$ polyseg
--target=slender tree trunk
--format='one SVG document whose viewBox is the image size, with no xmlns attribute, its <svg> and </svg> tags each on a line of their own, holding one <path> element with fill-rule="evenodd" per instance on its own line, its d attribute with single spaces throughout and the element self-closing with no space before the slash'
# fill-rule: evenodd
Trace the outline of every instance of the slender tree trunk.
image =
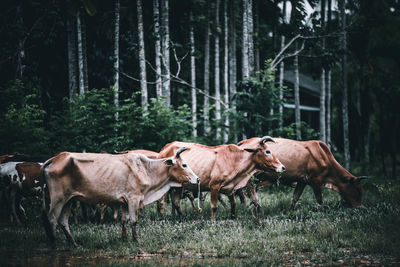
<svg viewBox="0 0 400 267">
<path fill-rule="evenodd" d="M 320 80 L 321 84 L 320 93 L 320 109 L 319 116 L 320 140 L 324 142 L 326 142 L 326 109 L 325 110 L 326 104 L 326 93 L 325 74 L 326 74 L 323 62 L 322 61 L 321 72 L 321 76 Z M 321 26 L 323 33 L 325 29 L 325 0 L 321 0 Z M 325 38 L 323 38 L 322 41 L 322 53 L 324 53 L 325 49 Z"/>
<path fill-rule="evenodd" d="M 327 88 L 326 95 L 326 103 L 327 107 L 326 114 L 326 141 L 329 147 L 331 147 L 331 71 L 329 68 L 327 75 L 327 81 L 326 90 Z"/>
<path fill-rule="evenodd" d="M 235 5 L 234 0 L 230 0 L 230 9 L 229 32 L 229 84 L 229 88 L 231 103 L 231 109 L 236 110 L 235 104 L 232 98 L 236 93 L 237 70 L 236 49 L 236 38 L 235 15 Z M 234 137 L 233 135 L 234 142 L 236 142 L 238 138 L 237 137 L 237 133 L 236 131 L 237 125 L 233 125 L 234 131 Z"/>
<path fill-rule="evenodd" d="M 284 71 L 284 61 L 282 60 L 280 64 L 279 73 L 279 97 L 280 101 L 279 110 L 279 131 L 282 131 L 283 127 L 283 89 Z M 285 36 L 282 36 L 281 39 L 281 50 L 284 48 L 285 44 Z"/>
<path fill-rule="evenodd" d="M 169 25 L 169 0 L 162 0 L 161 14 L 162 18 L 162 57 L 164 69 L 163 82 L 163 90 L 164 90 L 163 94 L 166 98 L 166 103 L 168 107 L 171 103 L 171 99 L 170 78 L 170 48 Z"/>
<path fill-rule="evenodd" d="M 284 70 L 284 61 L 281 61 L 280 66 L 279 85 L 279 97 L 280 101 L 279 110 L 279 128 L 280 132 L 282 131 L 283 127 L 283 90 Z M 283 3 L 282 13 L 283 23 L 284 24 L 286 23 L 287 19 L 286 15 L 287 1 L 285 0 Z M 280 51 L 282 51 L 285 45 L 285 36 L 283 35 L 282 34 L 281 41 Z"/>
<path fill-rule="evenodd" d="M 209 120 L 209 98 L 206 96 L 209 95 L 209 91 L 210 67 L 210 28 L 209 17 L 210 17 L 207 13 L 205 38 L 204 51 L 204 91 L 206 95 L 204 97 L 203 108 L 204 130 L 204 135 L 208 135 L 210 131 Z M 209 11 L 206 12 L 208 13 Z"/>
<path fill-rule="evenodd" d="M 190 36 L 191 56 L 191 84 L 192 88 L 191 91 L 192 111 L 192 126 L 193 128 L 192 133 L 193 137 L 197 137 L 197 107 L 196 86 L 196 76 L 195 55 L 195 42 L 194 35 L 193 22 L 192 13 L 190 16 L 190 24 L 191 22 L 190 31 Z"/>
<path fill-rule="evenodd" d="M 228 22 L 227 12 L 228 6 L 228 0 L 224 0 L 224 12 L 223 10 L 224 16 L 224 75 L 223 73 L 224 81 L 224 100 L 225 104 L 229 105 L 229 94 L 228 73 Z M 229 127 L 230 125 L 229 114 L 226 109 L 225 116 L 224 125 L 225 127 L 223 137 L 223 142 L 227 144 L 229 137 Z"/>
<path fill-rule="evenodd" d="M 77 27 L 75 26 L 75 22 L 71 16 L 67 14 L 66 22 L 67 32 L 67 38 L 68 60 L 68 74 L 69 98 L 71 102 L 74 96 L 78 91 L 77 82 L 78 81 L 77 76 L 77 69 L 76 36 L 76 31 Z"/>
<path fill-rule="evenodd" d="M 144 38 L 143 26 L 142 5 L 142 0 L 137 0 L 137 8 L 138 28 L 139 50 L 139 56 L 140 78 L 141 96 L 141 100 L 142 108 L 147 111 L 148 95 L 147 88 L 146 67 L 145 53 Z"/>
<path fill-rule="evenodd" d="M 248 28 L 248 55 L 249 75 L 254 75 L 254 40 L 253 36 L 254 32 L 253 21 L 253 17 L 252 4 L 253 0 L 246 0 L 248 1 L 247 8 L 247 19 L 248 25 L 247 30 Z"/>
<path fill-rule="evenodd" d="M 120 11 L 120 2 L 119 0 L 115 0 L 115 7 L 114 14 L 115 18 L 114 29 L 114 78 L 114 104 L 117 108 L 119 105 L 119 33 Z M 117 111 L 114 118 L 118 119 L 118 112 Z"/>
<path fill-rule="evenodd" d="M 220 1 L 216 0 L 215 17 L 215 36 L 214 41 L 215 49 L 214 47 L 215 71 L 215 94 L 216 102 L 215 115 L 217 124 L 216 133 L 216 139 L 219 140 L 221 139 L 221 128 L 219 125 L 221 121 L 221 105 L 219 101 L 220 99 L 221 101 L 220 88 L 220 83 L 219 50 L 219 37 L 220 33 L 219 14 L 219 5 Z"/>
<path fill-rule="evenodd" d="M 253 39 L 254 45 L 254 72 L 257 73 L 260 69 L 260 58 L 259 39 L 259 1 L 257 0 L 255 0 L 254 5 L 254 29 L 255 35 L 253 34 L 254 41 Z"/>
<path fill-rule="evenodd" d="M 242 20 L 243 18 L 242 25 L 242 78 L 243 80 L 249 77 L 249 65 L 248 48 L 249 44 L 248 29 L 248 11 L 247 13 L 248 7 L 248 2 L 247 0 L 243 0 L 243 12 Z"/>
<path fill-rule="evenodd" d="M 162 88 L 161 67 L 161 52 L 160 31 L 160 26 L 159 5 L 159 0 L 153 0 L 153 10 L 154 30 L 154 34 L 156 39 L 155 42 L 155 56 L 156 78 L 156 97 L 161 99 L 162 95 Z"/>
<path fill-rule="evenodd" d="M 342 65 L 342 84 L 343 88 L 342 97 L 342 106 L 343 128 L 344 147 L 345 165 L 345 169 L 350 169 L 350 146 L 349 141 L 348 108 L 348 98 L 347 75 L 347 40 L 346 25 L 346 21 L 345 6 L 346 0 L 342 0 L 338 3 L 340 3 L 340 8 L 342 32 L 342 44 L 343 48 Z"/>
<path fill-rule="evenodd" d="M 88 80 L 88 70 L 87 51 L 87 41 L 86 26 L 84 12 L 81 12 L 81 20 L 82 38 L 83 57 L 83 62 L 84 80 L 84 85 L 85 91 L 86 93 L 89 89 Z"/>
<path fill-rule="evenodd" d="M 16 14 L 19 33 L 20 34 L 18 42 L 17 63 L 16 74 L 16 78 L 20 80 L 23 80 L 23 75 L 25 67 L 24 62 L 25 57 L 24 38 L 25 38 L 23 34 L 24 30 L 23 11 L 23 1 L 21 1 L 18 5 L 16 9 Z"/>
<path fill-rule="evenodd" d="M 83 51 L 82 38 L 81 21 L 79 13 L 77 16 L 77 39 L 78 45 L 77 43 L 78 49 L 78 57 L 79 83 L 79 94 L 82 95 L 85 93 L 84 80 L 84 62 Z"/>
<path fill-rule="evenodd" d="M 296 134 L 297 140 L 301 140 L 302 139 L 301 135 L 300 122 L 301 124 L 300 104 L 299 85 L 299 68 L 298 57 L 297 54 L 294 58 L 294 69 L 295 79 L 294 88 L 295 108 L 295 116 L 296 130 Z M 295 50 L 297 50 L 297 41 L 295 46 L 296 46 Z"/>
<path fill-rule="evenodd" d="M 328 68 L 327 76 L 326 93 L 326 107 L 327 105 L 326 114 L 326 141 L 330 149 L 331 147 L 331 70 L 329 66 Z M 328 32 L 329 34 L 331 29 L 332 11 L 332 0 L 328 0 L 327 28 Z M 328 40 L 328 46 L 329 44 L 329 38 Z"/>
</svg>

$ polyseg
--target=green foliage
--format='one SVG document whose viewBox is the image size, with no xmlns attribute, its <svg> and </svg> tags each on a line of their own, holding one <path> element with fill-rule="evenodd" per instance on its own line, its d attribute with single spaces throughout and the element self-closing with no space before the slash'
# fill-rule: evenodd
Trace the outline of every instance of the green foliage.
<svg viewBox="0 0 400 267">
<path fill-rule="evenodd" d="M 43 109 L 37 94 L 27 92 L 23 83 L 19 81 L 16 81 L 8 87 L 5 88 L 1 96 L 2 107 L 2 111 L 0 115 L 0 146 L 2 151 L 6 153 L 16 153 L 21 152 L 35 154 L 44 154 L 48 152 L 46 145 L 48 138 L 48 134 L 45 130 L 44 123 L 46 113 Z M 21 97 L 21 94 L 27 93 Z"/>
<path fill-rule="evenodd" d="M 299 126 L 302 134 L 302 140 L 315 140 L 319 139 L 320 133 L 309 126 L 306 122 L 302 121 L 301 121 Z M 293 123 L 289 125 L 284 127 L 283 127 L 282 131 L 280 134 L 280 136 L 285 138 L 294 139 L 294 141 L 297 137 L 296 132 L 296 123 Z"/>
<path fill-rule="evenodd" d="M 273 70 L 269 69 L 270 61 L 265 61 L 265 67 L 254 77 L 250 77 L 247 79 L 238 82 L 237 88 L 238 91 L 234 99 L 237 105 L 236 111 L 233 112 L 232 116 L 239 127 L 238 133 L 244 133 L 248 136 L 260 136 L 267 132 L 271 128 L 272 122 L 277 121 L 278 117 L 270 115 L 270 109 L 276 107 L 281 104 L 279 97 L 279 88 L 275 86 L 275 80 Z"/>
</svg>

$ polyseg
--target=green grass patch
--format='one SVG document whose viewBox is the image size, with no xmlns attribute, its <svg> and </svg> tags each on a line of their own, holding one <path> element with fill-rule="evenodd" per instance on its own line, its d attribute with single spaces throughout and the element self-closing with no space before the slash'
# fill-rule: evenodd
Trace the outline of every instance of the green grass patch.
<svg viewBox="0 0 400 267">
<path fill-rule="evenodd" d="M 57 234 L 57 249 L 50 249 L 38 216 L 39 208 L 34 205 L 35 209 L 28 212 L 29 220 L 25 226 L 16 226 L 2 220 L 0 224 L 0 262 L 12 265 L 37 265 L 50 263 L 67 262 L 71 264 L 111 266 L 146 265 L 152 266 L 159 265 L 217 265 L 222 266 L 304 264 L 360 265 L 367 264 L 398 264 L 400 257 L 400 187 L 396 181 L 377 181 L 371 180 L 364 185 L 363 207 L 359 209 L 352 209 L 345 207 L 337 193 L 327 189 L 323 191 L 324 205 L 320 206 L 316 203 L 311 189 L 307 187 L 295 210 L 291 210 L 290 206 L 293 188 L 281 186 L 262 190 L 259 195 L 262 208 L 260 217 L 255 217 L 249 208 L 241 204 L 237 205 L 237 219 L 230 220 L 230 208 L 224 208 L 220 204 L 217 213 L 217 220 L 214 224 L 210 219 L 211 215 L 208 198 L 202 213 L 198 215 L 193 211 L 188 201 L 182 201 L 185 215 L 177 217 L 171 215 L 171 208 L 167 204 L 167 214 L 163 217 L 158 215 L 155 204 L 149 205 L 141 212 L 138 225 L 139 242 L 121 241 L 121 223 L 112 221 L 111 212 L 107 212 L 106 224 L 91 223 L 74 225 L 71 218 L 71 230 L 80 246 L 76 249 L 69 246 L 61 230 Z"/>
</svg>

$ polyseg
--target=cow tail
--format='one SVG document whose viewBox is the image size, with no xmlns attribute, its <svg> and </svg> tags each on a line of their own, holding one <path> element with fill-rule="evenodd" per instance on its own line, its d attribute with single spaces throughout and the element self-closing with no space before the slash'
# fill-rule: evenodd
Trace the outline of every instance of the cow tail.
<svg viewBox="0 0 400 267">
<path fill-rule="evenodd" d="M 42 190 L 42 219 L 43 225 L 45 229 L 46 234 L 50 240 L 53 245 L 55 241 L 55 236 L 52 229 L 48 216 L 47 206 L 46 203 L 46 199 L 50 197 L 49 196 L 48 186 L 46 186 L 46 177 L 45 170 L 52 162 L 51 158 L 50 160 L 46 161 L 43 165 L 40 172 L 40 182 Z"/>
</svg>

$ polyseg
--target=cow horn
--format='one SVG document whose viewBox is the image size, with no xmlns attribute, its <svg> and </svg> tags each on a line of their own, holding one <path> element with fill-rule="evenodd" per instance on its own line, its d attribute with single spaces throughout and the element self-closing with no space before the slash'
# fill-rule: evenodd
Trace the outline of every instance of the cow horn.
<svg viewBox="0 0 400 267">
<path fill-rule="evenodd" d="M 366 179 L 369 177 L 367 176 L 360 176 L 356 178 L 359 180 Z"/>
<path fill-rule="evenodd" d="M 268 136 L 265 136 L 261 138 L 260 143 L 261 144 L 265 143 L 266 142 L 270 141 L 275 143 L 275 141 L 272 137 Z"/>
<path fill-rule="evenodd" d="M 176 158 L 179 158 L 181 153 L 185 151 L 186 150 L 188 149 L 186 147 L 182 147 L 178 149 L 176 153 Z"/>
</svg>

